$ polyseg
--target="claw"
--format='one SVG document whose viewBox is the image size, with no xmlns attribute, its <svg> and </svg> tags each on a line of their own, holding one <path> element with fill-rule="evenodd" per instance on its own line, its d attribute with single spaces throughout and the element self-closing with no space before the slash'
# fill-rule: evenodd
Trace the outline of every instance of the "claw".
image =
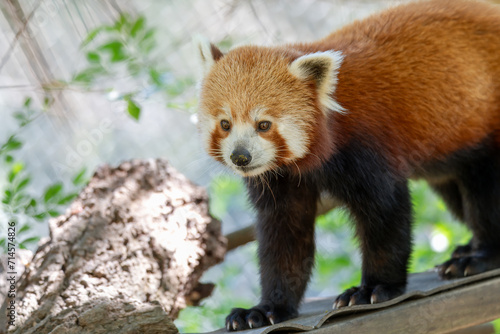
<svg viewBox="0 0 500 334">
<path fill-rule="evenodd" d="M 270 319 L 269 320 L 272 326 L 273 325 L 275 324 L 274 321 L 274 320 L 272 316 L 268 318 Z"/>
<path fill-rule="evenodd" d="M 451 271 L 451 267 L 448 267 L 445 272 L 445 275 L 449 274 Z"/>
<path fill-rule="evenodd" d="M 232 325 L 233 329 L 233 330 L 237 330 L 238 325 L 236 321 L 233 321 Z"/>
<path fill-rule="evenodd" d="M 227 331 L 230 331 L 230 325 L 229 321 L 227 322 L 226 323 L 226 327 Z"/>
</svg>

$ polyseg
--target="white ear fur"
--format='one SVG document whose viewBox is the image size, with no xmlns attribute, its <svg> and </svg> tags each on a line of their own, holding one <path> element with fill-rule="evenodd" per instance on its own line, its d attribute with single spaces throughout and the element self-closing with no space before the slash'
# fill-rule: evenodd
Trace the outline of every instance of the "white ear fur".
<svg viewBox="0 0 500 334">
<path fill-rule="evenodd" d="M 338 112 L 343 112 L 346 110 L 341 106 L 332 98 L 332 94 L 335 90 L 338 80 L 338 69 L 339 69 L 344 57 L 340 51 L 324 51 L 305 55 L 298 58 L 291 63 L 289 69 L 292 74 L 298 78 L 303 80 L 312 79 L 316 82 L 316 86 L 321 105 L 324 109 L 323 111 L 326 113 L 331 110 Z"/>
<path fill-rule="evenodd" d="M 202 72 L 203 76 L 207 74 L 218 59 L 222 57 L 222 52 L 216 47 L 212 44 L 204 37 L 200 35 L 193 36 L 193 41 L 195 45 L 200 64 L 202 65 Z"/>
</svg>

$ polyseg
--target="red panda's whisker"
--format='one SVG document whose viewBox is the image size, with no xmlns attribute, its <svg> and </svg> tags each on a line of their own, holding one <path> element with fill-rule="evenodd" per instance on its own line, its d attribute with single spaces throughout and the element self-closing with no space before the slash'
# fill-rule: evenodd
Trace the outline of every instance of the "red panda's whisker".
<svg viewBox="0 0 500 334">
<path fill-rule="evenodd" d="M 277 208 L 277 204 L 276 199 L 267 179 L 266 174 L 262 174 L 263 177 L 262 178 L 264 184 L 266 185 L 270 192 L 273 198 L 275 206 L 275 208 Z M 263 190 L 262 195 L 264 192 Z M 264 191 L 264 186 L 263 189 Z"/>
<path fill-rule="evenodd" d="M 296 167 L 299 175 L 299 179 L 297 187 L 299 187 L 301 182 L 301 172 L 298 166 L 294 160 L 292 160 L 292 161 Z"/>
</svg>

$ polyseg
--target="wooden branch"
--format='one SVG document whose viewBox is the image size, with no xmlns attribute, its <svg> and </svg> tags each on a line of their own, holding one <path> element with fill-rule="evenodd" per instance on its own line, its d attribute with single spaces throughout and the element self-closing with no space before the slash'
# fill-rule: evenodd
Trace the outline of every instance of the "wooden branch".
<svg viewBox="0 0 500 334">
<path fill-rule="evenodd" d="M 452 290 L 427 298 L 407 302 L 396 307 L 384 309 L 363 314 L 353 315 L 325 325 L 322 328 L 308 332 L 312 334 L 358 333 L 375 334 L 383 333 L 388 334 L 411 333 L 417 334 L 422 333 L 448 333 L 452 331 L 466 328 L 497 319 L 500 315 L 500 278 L 497 278 Z"/>
</svg>

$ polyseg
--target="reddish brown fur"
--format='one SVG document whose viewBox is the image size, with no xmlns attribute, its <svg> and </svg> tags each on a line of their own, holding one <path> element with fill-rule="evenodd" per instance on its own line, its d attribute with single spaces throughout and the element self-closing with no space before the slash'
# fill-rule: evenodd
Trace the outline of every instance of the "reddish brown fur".
<svg viewBox="0 0 500 334">
<path fill-rule="evenodd" d="M 496 131 L 499 145 L 500 117 L 500 9 L 494 5 L 453 0 L 415 3 L 393 9 L 352 24 L 317 42 L 289 46 L 305 53 L 334 49 L 343 51 L 345 59 L 340 69 L 339 80 L 335 96 L 340 105 L 348 110 L 347 117 L 335 114 L 335 124 L 336 143 L 346 142 L 352 133 L 364 132 L 370 135 L 365 138 L 383 143 L 396 164 L 406 163 L 409 167 L 443 156 L 462 148 L 472 146 Z"/>
<path fill-rule="evenodd" d="M 365 140 L 383 143 L 383 149 L 396 165 L 414 166 L 474 144 L 493 134 L 500 146 L 500 11 L 496 5 L 454 0 L 415 3 L 401 6 L 347 26 L 319 41 L 306 44 L 295 44 L 277 48 L 242 47 L 232 51 L 232 57 L 220 57 L 214 66 L 216 75 L 208 75 L 203 84 L 211 87 L 209 96 L 202 96 L 203 107 L 215 116 L 220 110 L 222 101 L 228 102 L 236 120 L 248 116 L 256 101 L 262 101 L 272 115 L 295 110 L 316 110 L 296 115 L 307 124 L 310 154 L 296 162 L 302 171 L 320 165 L 335 149 L 335 145 L 342 145 L 355 133 L 366 133 Z M 313 82 L 306 86 L 288 72 L 288 64 L 303 54 L 328 50 L 340 50 L 346 57 L 340 68 L 335 98 L 341 106 L 348 110 L 346 115 L 332 113 L 328 123 L 318 107 Z M 214 149 L 218 139 L 225 136 L 216 129 L 212 140 Z M 251 83 L 252 91 L 242 95 L 241 86 Z M 230 71 L 235 66 L 242 67 L 235 74 Z"/>
</svg>

